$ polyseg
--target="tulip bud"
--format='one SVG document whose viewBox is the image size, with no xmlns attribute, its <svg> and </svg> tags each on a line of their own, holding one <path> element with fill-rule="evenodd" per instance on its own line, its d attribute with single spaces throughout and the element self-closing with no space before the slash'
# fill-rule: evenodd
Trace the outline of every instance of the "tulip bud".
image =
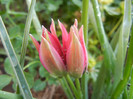
<svg viewBox="0 0 133 99">
<path fill-rule="evenodd" d="M 84 64 L 84 54 L 83 49 L 79 40 L 77 36 L 76 35 L 74 28 L 75 27 L 71 27 L 70 33 L 72 37 L 72 41 L 71 42 L 66 55 L 67 66 L 67 70 L 71 76 L 78 78 L 81 77 L 85 67 Z"/>
<path fill-rule="evenodd" d="M 67 71 L 71 76 L 78 78 L 81 77 L 86 68 L 87 69 L 88 62 L 88 58 L 87 51 L 85 45 L 83 33 L 83 25 L 78 31 L 78 22 L 75 18 L 75 22 L 73 26 L 71 27 L 69 35 L 66 29 L 62 23 L 58 20 L 58 22 L 62 32 L 62 46 L 57 37 L 56 32 L 55 25 L 53 19 L 50 28 L 51 33 L 44 27 L 42 25 L 42 37 L 40 45 L 39 44 L 33 36 L 31 34 L 30 36 L 36 48 L 39 53 L 39 57 L 42 64 L 48 72 L 50 72 L 52 75 L 61 76 L 65 75 Z"/>
</svg>

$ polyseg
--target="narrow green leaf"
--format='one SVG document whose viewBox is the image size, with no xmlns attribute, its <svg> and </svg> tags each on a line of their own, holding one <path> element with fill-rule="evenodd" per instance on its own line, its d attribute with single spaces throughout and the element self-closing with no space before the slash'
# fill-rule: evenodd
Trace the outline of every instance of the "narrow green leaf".
<svg viewBox="0 0 133 99">
<path fill-rule="evenodd" d="M 119 81 L 118 85 L 116 87 L 111 96 L 111 99 L 115 99 L 120 96 L 120 95 L 124 89 L 129 79 L 131 73 L 133 61 L 133 55 L 132 57 L 133 53 L 133 24 L 132 24 L 131 28 L 132 26 L 130 40 L 129 47 L 127 53 L 127 57 L 125 63 L 126 61 L 125 66 L 125 67 L 123 75 L 123 79 Z M 129 7 L 131 4 L 131 0 L 127 0 L 125 1 L 129 3 Z"/>
<path fill-rule="evenodd" d="M 114 82 L 113 87 L 117 87 L 116 86 L 120 80 L 121 79 L 122 79 L 124 61 L 125 60 L 126 52 L 128 44 L 129 36 L 131 25 L 131 0 L 125 0 L 124 15 L 123 21 L 120 34 L 119 35 L 119 39 L 117 47 L 116 55 L 117 65 L 114 67 L 115 69 Z M 118 71 L 119 69 L 119 73 Z"/>
<path fill-rule="evenodd" d="M 114 52 L 114 54 L 117 50 L 117 47 L 119 35 L 119 33 L 120 35 L 121 25 L 115 33 L 110 43 L 112 48 Z M 117 54 L 115 54 L 115 55 L 116 55 Z"/>
<path fill-rule="evenodd" d="M 25 99 L 32 99 L 32 96 L 30 90 L 26 81 L 22 70 L 17 58 L 11 43 L 6 29 L 3 22 L 1 16 L 0 18 L 0 34 L 2 42 L 4 47 L 11 62 L 12 66 L 13 69 L 16 77 L 19 84 L 19 86 L 21 90 L 22 94 L 24 98 Z"/>
<path fill-rule="evenodd" d="M 38 17 L 34 9 L 33 14 L 33 23 L 37 33 L 40 38 L 42 33 L 41 25 L 39 21 Z M 31 4 L 31 0 L 26 0 L 27 6 L 28 4 L 28 10 Z"/>
<path fill-rule="evenodd" d="M 28 13 L 25 26 L 23 39 L 21 51 L 20 62 L 21 66 L 23 67 L 26 53 L 28 42 L 29 35 L 30 27 L 33 15 L 35 4 L 36 0 L 32 0 L 32 1 L 29 12 Z"/>
<path fill-rule="evenodd" d="M 23 97 L 21 95 L 17 94 L 4 91 L 1 91 L 0 89 L 0 99 L 23 99 Z"/>
<path fill-rule="evenodd" d="M 0 89 L 2 89 L 10 83 L 12 78 L 10 77 L 12 76 L 4 75 L 0 75 Z"/>
</svg>

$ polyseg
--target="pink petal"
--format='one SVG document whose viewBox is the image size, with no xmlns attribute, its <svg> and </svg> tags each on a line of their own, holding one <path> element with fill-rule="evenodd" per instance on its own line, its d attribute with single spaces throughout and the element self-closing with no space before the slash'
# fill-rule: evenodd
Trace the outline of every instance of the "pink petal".
<svg viewBox="0 0 133 99">
<path fill-rule="evenodd" d="M 74 24 L 77 29 L 78 27 L 78 22 L 76 18 Z"/>
<path fill-rule="evenodd" d="M 43 31 L 42 35 L 51 45 L 52 43 L 52 45 L 62 58 L 65 63 L 65 59 L 64 59 L 61 45 L 57 37 L 54 36 L 56 35 L 51 34 L 43 25 L 42 30 Z M 48 36 L 48 37 L 47 38 L 47 36 Z"/>
<path fill-rule="evenodd" d="M 52 22 L 50 28 L 51 33 L 56 37 L 57 37 L 55 27 L 54 20 L 52 18 Z"/>
<path fill-rule="evenodd" d="M 79 30 L 80 43 L 81 43 L 84 53 L 84 57 L 85 61 L 84 59 L 84 65 L 86 68 L 87 70 L 88 62 L 88 55 L 87 50 L 85 46 L 84 38 L 83 29 L 83 24 Z"/>
<path fill-rule="evenodd" d="M 38 52 L 39 52 L 39 48 L 40 46 L 37 40 L 30 34 L 30 38 L 31 38 Z"/>
<path fill-rule="evenodd" d="M 81 77 L 85 67 L 84 66 L 84 55 L 82 47 L 75 33 L 73 31 L 72 36 L 72 40 L 67 52 L 66 56 L 67 66 L 67 70 L 71 76 L 76 77 Z"/>
<path fill-rule="evenodd" d="M 42 40 L 40 45 L 39 54 L 40 60 L 42 64 L 46 69 L 47 70 L 54 75 L 61 76 L 64 74 L 66 69 L 64 64 L 61 58 L 57 52 L 54 48 L 55 47 L 50 46 L 52 45 L 50 44 L 49 43 L 46 39 L 42 37 Z"/>
<path fill-rule="evenodd" d="M 60 56 L 61 56 L 65 64 L 65 60 L 63 54 L 62 48 L 60 43 L 58 39 L 59 38 L 57 38 L 51 34 L 49 34 L 49 37 L 51 42 L 53 46 L 56 50 Z"/>
<path fill-rule="evenodd" d="M 62 37 L 63 49 L 62 47 L 63 51 L 64 57 L 66 57 L 66 52 L 69 46 L 68 39 L 69 41 L 68 36 L 69 36 L 67 31 L 66 30 L 66 29 L 62 23 L 58 20 L 58 22 L 62 32 Z"/>
<path fill-rule="evenodd" d="M 63 41 L 67 41 L 68 39 L 68 32 L 67 32 L 65 27 L 58 19 L 58 22 L 62 32 L 62 39 Z"/>
</svg>

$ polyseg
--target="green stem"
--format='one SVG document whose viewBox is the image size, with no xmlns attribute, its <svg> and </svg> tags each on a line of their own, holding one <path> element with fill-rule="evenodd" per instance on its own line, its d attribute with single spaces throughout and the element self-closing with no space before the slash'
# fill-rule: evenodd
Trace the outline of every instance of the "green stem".
<svg viewBox="0 0 133 99">
<path fill-rule="evenodd" d="M 84 38 L 86 46 L 87 49 L 88 46 L 88 18 L 89 10 L 88 12 L 89 4 L 89 0 L 82 0 L 82 13 L 81 20 L 84 27 Z M 86 73 L 84 73 L 81 79 L 81 86 L 83 95 L 83 99 L 88 99 L 88 81 Z"/>
<path fill-rule="evenodd" d="M 73 82 L 68 74 L 67 73 L 66 77 L 65 77 L 69 84 L 71 88 L 71 89 L 73 92 L 76 98 L 76 99 L 80 99 L 79 94 L 76 88 L 75 89 L 75 84 L 74 86 Z"/>
<path fill-rule="evenodd" d="M 81 79 L 81 85 L 83 97 L 83 99 L 88 99 L 88 78 L 86 73 L 84 73 Z"/>
<path fill-rule="evenodd" d="M 20 65 L 23 67 L 24 66 L 24 62 L 27 48 L 29 35 L 30 27 L 33 15 L 33 13 L 35 5 L 36 0 L 32 0 L 32 1 L 29 12 L 27 16 L 26 22 L 25 26 L 23 39 L 21 51 L 20 61 Z"/>
<path fill-rule="evenodd" d="M 89 4 L 89 0 L 82 0 L 82 12 L 81 21 L 84 27 L 84 38 L 86 45 L 87 48 L 88 44 L 88 12 Z"/>
<path fill-rule="evenodd" d="M 34 64 L 40 63 L 40 61 L 34 61 L 32 62 L 31 62 L 24 67 L 23 70 L 23 71 L 28 68 Z"/>
<path fill-rule="evenodd" d="M 82 97 L 82 93 L 80 85 L 80 82 L 78 78 L 76 78 L 75 81 L 76 86 L 79 94 L 80 94 L 80 99 L 84 98 Z"/>
<path fill-rule="evenodd" d="M 125 66 L 123 77 L 123 80 L 120 81 L 117 86 L 113 92 L 112 97 L 111 95 L 111 99 L 116 99 L 121 93 L 124 89 L 129 79 L 132 68 L 133 60 L 133 55 L 132 57 L 133 53 L 133 23 L 132 25 L 131 34 L 129 46 L 127 53 L 127 56 Z M 131 3 L 131 0 L 130 1 Z"/>
<path fill-rule="evenodd" d="M 130 85 L 131 83 L 130 87 L 129 94 L 129 99 L 133 99 L 133 70 L 132 68 L 131 80 Z"/>
<path fill-rule="evenodd" d="M 1 91 L 0 89 L 0 99 L 22 99 L 24 98 L 20 95 L 14 93 L 10 93 L 5 91 Z"/>
<path fill-rule="evenodd" d="M 65 78 L 64 77 L 61 79 L 59 79 L 60 82 L 64 91 L 68 98 L 69 99 L 74 99 L 74 97 L 68 84 Z"/>
</svg>

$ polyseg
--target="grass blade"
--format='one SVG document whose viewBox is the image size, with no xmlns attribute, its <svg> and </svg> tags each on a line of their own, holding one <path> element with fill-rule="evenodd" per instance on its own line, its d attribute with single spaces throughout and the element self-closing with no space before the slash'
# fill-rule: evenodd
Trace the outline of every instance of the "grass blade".
<svg viewBox="0 0 133 99">
<path fill-rule="evenodd" d="M 18 60 L 15 53 L 11 43 L 7 32 L 1 17 L 0 18 L 0 34 L 2 42 L 4 47 L 11 62 L 12 66 L 13 69 L 16 77 L 19 84 L 19 86 L 21 90 L 22 96 L 23 94 L 24 99 L 32 99 L 32 95 L 30 91 L 29 87 L 27 83 L 24 75 Z"/>
<path fill-rule="evenodd" d="M 35 4 L 36 0 L 32 0 L 32 1 L 29 12 L 27 16 L 26 22 L 25 26 L 23 39 L 21 51 L 20 61 L 20 65 L 23 67 L 26 53 L 28 42 L 29 35 L 30 27 L 33 15 Z"/>
<path fill-rule="evenodd" d="M 41 38 L 42 31 L 40 22 L 37 15 L 35 11 L 35 10 L 34 8 L 33 15 L 33 24 L 39 37 Z M 31 4 L 31 0 L 26 0 L 27 6 L 28 4 L 28 9 L 29 9 Z"/>
</svg>

